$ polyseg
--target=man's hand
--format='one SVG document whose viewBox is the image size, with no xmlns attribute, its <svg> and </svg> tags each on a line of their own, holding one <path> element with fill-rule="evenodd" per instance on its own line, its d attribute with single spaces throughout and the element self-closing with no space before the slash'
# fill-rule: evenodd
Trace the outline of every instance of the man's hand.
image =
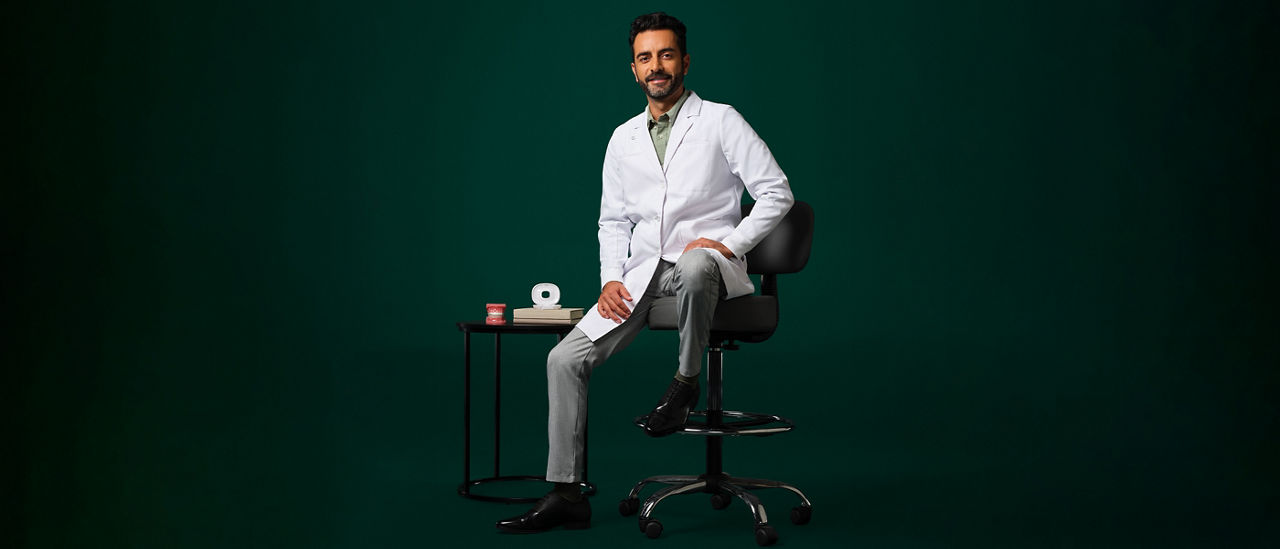
<svg viewBox="0 0 1280 549">
<path fill-rule="evenodd" d="M 686 253 L 693 249 L 700 248 L 710 248 L 719 252 L 724 256 L 731 259 L 734 258 L 734 254 L 725 246 L 721 242 L 705 238 L 698 238 L 687 245 L 684 251 Z"/>
<path fill-rule="evenodd" d="M 610 281 L 603 287 L 602 292 L 598 300 L 598 312 L 604 317 L 613 320 L 617 323 L 621 323 L 630 316 L 632 298 L 621 281 Z"/>
</svg>

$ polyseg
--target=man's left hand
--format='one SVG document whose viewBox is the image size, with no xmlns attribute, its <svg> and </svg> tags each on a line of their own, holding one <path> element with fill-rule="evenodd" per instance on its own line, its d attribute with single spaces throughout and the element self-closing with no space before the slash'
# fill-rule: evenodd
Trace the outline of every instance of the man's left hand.
<svg viewBox="0 0 1280 549">
<path fill-rule="evenodd" d="M 721 242 L 705 238 L 698 238 L 687 245 L 684 251 L 686 253 L 693 249 L 700 248 L 710 248 L 719 252 L 724 256 L 731 259 L 734 258 L 734 254 L 725 246 Z"/>
</svg>

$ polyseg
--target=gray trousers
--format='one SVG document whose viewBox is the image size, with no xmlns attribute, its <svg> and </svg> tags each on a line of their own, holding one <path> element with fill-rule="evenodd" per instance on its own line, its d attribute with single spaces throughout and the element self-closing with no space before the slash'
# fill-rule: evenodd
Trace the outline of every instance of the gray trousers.
<svg viewBox="0 0 1280 549">
<path fill-rule="evenodd" d="M 726 294 L 718 264 L 707 252 L 692 251 L 682 255 L 674 265 L 664 261 L 660 263 L 647 289 L 636 301 L 630 317 L 620 325 L 594 342 L 576 328 L 549 353 L 547 365 L 549 412 L 548 427 L 549 449 L 546 479 L 552 482 L 580 482 L 584 463 L 584 437 L 586 425 L 588 382 L 593 369 L 615 353 L 627 347 L 645 326 L 652 302 L 658 297 L 676 296 L 680 344 L 678 372 L 684 376 L 697 377 L 701 370 L 703 352 L 708 342 L 711 323 L 718 301 Z"/>
</svg>

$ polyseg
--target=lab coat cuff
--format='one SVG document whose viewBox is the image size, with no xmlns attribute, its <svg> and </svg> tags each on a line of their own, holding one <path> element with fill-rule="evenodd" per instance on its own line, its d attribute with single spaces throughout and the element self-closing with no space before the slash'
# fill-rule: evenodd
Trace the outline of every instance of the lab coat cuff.
<svg viewBox="0 0 1280 549">
<path fill-rule="evenodd" d="M 720 242 L 736 257 L 740 259 L 744 258 L 746 252 L 750 250 L 746 242 L 745 242 L 735 234 L 732 234 Z"/>
<path fill-rule="evenodd" d="M 601 271 L 601 289 L 609 282 L 614 281 L 623 281 L 623 273 L 622 269 L 608 269 Z"/>
</svg>

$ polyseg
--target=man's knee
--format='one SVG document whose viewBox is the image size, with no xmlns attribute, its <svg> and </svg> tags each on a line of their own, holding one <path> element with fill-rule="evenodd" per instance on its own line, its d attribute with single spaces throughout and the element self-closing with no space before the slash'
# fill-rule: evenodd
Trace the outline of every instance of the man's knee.
<svg viewBox="0 0 1280 549">
<path fill-rule="evenodd" d="M 583 372 L 586 358 L 562 341 L 549 352 L 547 359 L 547 372 L 549 377 L 570 376 L 578 376 Z"/>
<path fill-rule="evenodd" d="M 695 250 L 691 250 L 681 255 L 675 266 L 677 276 L 681 287 L 690 290 L 698 290 L 712 288 L 718 288 L 721 276 L 718 263 L 709 253 Z"/>
</svg>

